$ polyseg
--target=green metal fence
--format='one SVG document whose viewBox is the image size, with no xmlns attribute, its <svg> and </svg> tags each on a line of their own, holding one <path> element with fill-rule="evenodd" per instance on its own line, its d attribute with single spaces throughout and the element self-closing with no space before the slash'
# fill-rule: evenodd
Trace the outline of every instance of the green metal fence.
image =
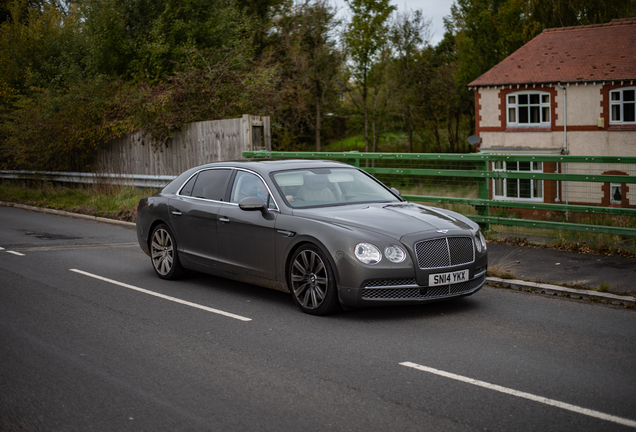
<svg viewBox="0 0 636 432">
<path fill-rule="evenodd" d="M 271 159 L 279 158 L 320 159 L 339 160 L 361 168 L 379 178 L 388 186 L 407 189 L 417 183 L 462 185 L 476 190 L 472 197 L 454 197 L 403 193 L 403 197 L 409 201 L 454 204 L 471 206 L 477 211 L 467 216 L 488 229 L 489 224 L 508 225 L 629 236 L 636 236 L 636 185 L 636 157 L 549 155 L 520 155 L 480 153 L 470 154 L 365 153 L 355 152 L 289 152 L 252 151 L 242 153 L 246 158 Z M 529 200 L 510 199 L 506 196 L 494 196 L 497 189 L 506 185 L 512 186 L 515 191 L 522 189 L 522 193 L 528 193 L 529 186 L 542 194 Z M 622 226 L 599 224 L 579 223 L 584 215 L 594 215 L 609 221 L 618 217 L 623 219 Z M 501 216 L 511 209 L 524 213 L 523 217 Z M 543 190 L 547 190 L 558 198 L 545 202 Z M 548 220 L 556 214 L 563 220 Z M 537 218 L 532 218 L 531 212 L 537 213 Z"/>
</svg>

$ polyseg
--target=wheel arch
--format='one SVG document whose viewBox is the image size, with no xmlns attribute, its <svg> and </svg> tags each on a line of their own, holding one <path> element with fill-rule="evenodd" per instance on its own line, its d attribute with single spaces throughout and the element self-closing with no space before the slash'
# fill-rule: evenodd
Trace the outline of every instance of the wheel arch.
<svg viewBox="0 0 636 432">
<path fill-rule="evenodd" d="M 162 219 L 157 218 L 159 219 L 154 220 L 149 227 L 148 233 L 148 237 L 146 241 L 148 249 L 151 250 L 152 235 L 154 231 L 157 226 L 163 224 L 167 226 L 172 232 L 175 237 L 176 237 L 176 235 L 169 224 Z M 178 239 L 177 240 L 177 253 L 179 244 Z"/>
<path fill-rule="evenodd" d="M 296 242 L 289 250 L 285 258 L 284 275 L 286 285 L 291 293 L 291 287 L 289 277 L 292 258 L 299 249 L 306 245 L 312 245 L 318 248 L 326 258 L 328 261 L 335 279 L 336 286 L 338 286 L 340 279 L 337 266 L 333 258 L 324 244 L 314 237 L 304 237 Z"/>
</svg>

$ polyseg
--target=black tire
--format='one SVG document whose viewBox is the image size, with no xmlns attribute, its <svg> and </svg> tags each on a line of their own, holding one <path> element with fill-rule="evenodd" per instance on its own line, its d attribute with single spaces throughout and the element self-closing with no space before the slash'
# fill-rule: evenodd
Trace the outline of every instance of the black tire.
<svg viewBox="0 0 636 432">
<path fill-rule="evenodd" d="M 150 252 L 152 264 L 155 271 L 160 278 L 170 280 L 180 279 L 184 275 L 184 270 L 180 263 L 178 256 L 176 240 L 169 227 L 164 224 L 159 224 L 154 229 L 150 238 Z"/>
<path fill-rule="evenodd" d="M 292 256 L 289 269 L 289 288 L 295 303 L 303 312 L 314 315 L 326 315 L 341 310 L 334 275 L 328 260 L 324 256 L 321 250 L 315 246 L 308 244 L 300 247 Z"/>
</svg>

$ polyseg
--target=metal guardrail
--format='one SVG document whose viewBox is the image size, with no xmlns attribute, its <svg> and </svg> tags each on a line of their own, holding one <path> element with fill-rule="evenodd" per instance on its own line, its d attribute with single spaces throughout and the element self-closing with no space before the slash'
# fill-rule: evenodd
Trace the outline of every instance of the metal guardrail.
<svg viewBox="0 0 636 432">
<path fill-rule="evenodd" d="M 466 178 L 475 178 L 478 186 L 478 198 L 463 198 L 411 195 L 402 195 L 406 199 L 412 201 L 435 203 L 461 204 L 474 206 L 479 215 L 467 215 L 487 229 L 489 223 L 562 230 L 636 236 L 636 229 L 632 228 L 601 225 L 595 225 L 490 216 L 490 208 L 505 208 L 528 209 L 570 213 L 579 213 L 597 215 L 610 215 L 636 217 L 636 209 L 627 208 L 514 201 L 499 199 L 495 200 L 489 199 L 489 179 L 502 178 L 583 182 L 636 184 L 636 176 L 577 174 L 545 173 L 512 171 L 489 171 L 489 162 L 505 161 L 510 162 L 541 162 L 602 164 L 626 164 L 636 166 L 636 157 L 551 155 L 519 155 L 482 153 L 466 154 L 373 153 L 349 152 L 291 152 L 250 151 L 242 153 L 244 157 L 269 159 L 282 158 L 319 159 L 335 159 L 350 163 L 372 174 Z M 390 167 L 361 167 L 361 160 L 394 160 L 398 166 L 401 161 L 415 161 L 474 162 L 471 169 L 433 169 Z"/>
<path fill-rule="evenodd" d="M 243 156 L 250 158 L 268 158 L 332 159 L 343 160 L 359 167 L 362 160 L 428 161 L 475 162 L 474 169 L 465 170 L 376 167 L 360 167 L 371 174 L 383 174 L 467 178 L 475 178 L 478 186 L 478 198 L 463 198 L 411 195 L 402 195 L 406 199 L 412 201 L 435 203 L 462 204 L 474 206 L 479 215 L 469 215 L 469 217 L 487 228 L 488 223 L 574 231 L 636 236 L 636 229 L 602 225 L 577 224 L 569 222 L 558 222 L 490 216 L 490 208 L 506 208 L 527 209 L 598 215 L 610 215 L 636 217 L 636 209 L 627 208 L 527 202 L 489 199 L 488 180 L 496 178 L 525 179 L 636 184 L 636 176 L 541 173 L 532 172 L 489 171 L 489 162 L 504 161 L 539 162 L 627 164 L 636 166 L 636 157 L 581 156 L 561 155 L 514 155 L 481 153 L 469 154 L 368 153 L 352 152 L 275 152 L 263 150 L 243 152 Z M 171 182 L 177 176 L 162 176 L 119 174 L 108 174 L 38 171 L 12 171 L 0 170 L 0 178 L 18 180 L 35 180 L 76 184 L 110 184 L 143 187 L 161 188 Z"/>
<path fill-rule="evenodd" d="M 164 175 L 160 176 L 130 174 L 106 174 L 67 172 L 37 171 L 28 171 L 20 170 L 16 171 L 0 170 L 0 178 L 16 180 L 33 180 L 77 184 L 107 184 L 140 187 L 159 188 L 164 187 L 177 177 Z"/>
</svg>

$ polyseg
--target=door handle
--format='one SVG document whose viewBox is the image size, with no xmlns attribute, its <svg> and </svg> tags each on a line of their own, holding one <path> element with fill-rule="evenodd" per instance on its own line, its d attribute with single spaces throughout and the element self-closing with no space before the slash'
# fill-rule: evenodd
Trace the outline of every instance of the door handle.
<svg viewBox="0 0 636 432">
<path fill-rule="evenodd" d="M 178 210 L 174 210 L 170 212 L 172 213 L 172 214 L 176 216 L 179 216 L 183 214 Z"/>
<path fill-rule="evenodd" d="M 231 221 L 230 220 L 228 217 L 222 216 L 220 218 L 219 216 L 219 221 L 223 223 L 227 223 Z"/>
</svg>

